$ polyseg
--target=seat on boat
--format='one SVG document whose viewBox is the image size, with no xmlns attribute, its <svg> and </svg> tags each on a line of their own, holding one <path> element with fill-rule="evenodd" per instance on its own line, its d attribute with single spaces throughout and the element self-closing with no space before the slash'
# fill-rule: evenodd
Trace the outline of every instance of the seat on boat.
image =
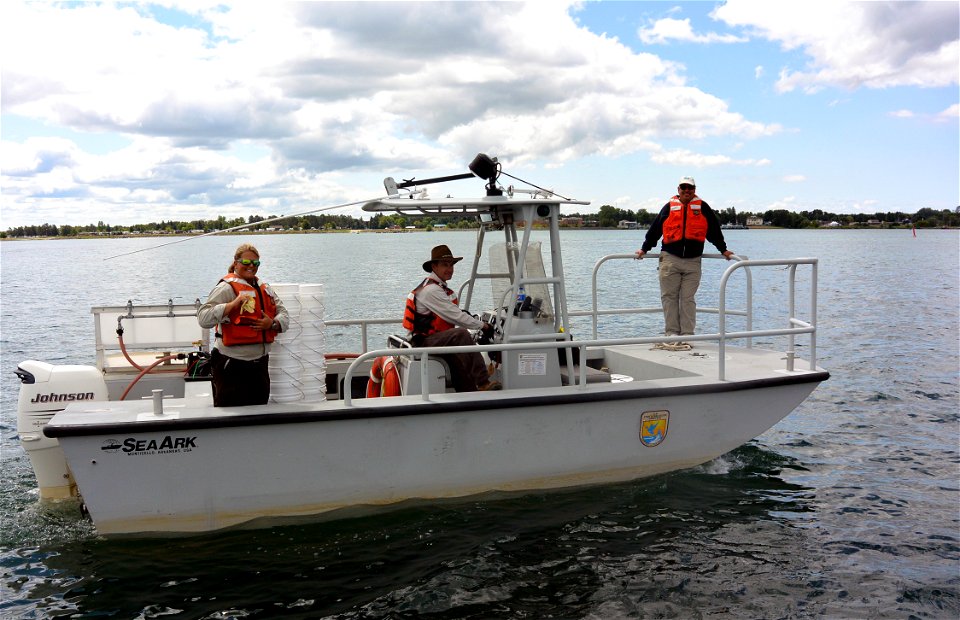
<svg viewBox="0 0 960 620">
<path fill-rule="evenodd" d="M 560 365 L 561 385 L 569 385 L 579 383 L 580 377 L 581 366 L 578 363 L 571 368 L 565 365 Z M 586 383 L 602 383 L 611 382 L 611 376 L 609 372 L 602 371 L 586 365 Z"/>
<path fill-rule="evenodd" d="M 569 349 L 571 366 L 567 364 L 567 356 L 564 351 L 559 354 L 561 385 L 574 385 L 579 383 L 581 364 L 580 348 L 574 347 Z M 586 383 L 606 383 L 612 381 L 611 374 L 600 368 L 605 368 L 603 355 L 596 351 L 589 351 L 583 361 L 586 367 Z"/>
<path fill-rule="evenodd" d="M 397 363 L 401 381 L 402 395 L 422 394 L 422 365 L 421 356 L 402 355 L 397 357 Z M 452 372 L 444 356 L 436 355 L 431 355 L 428 360 L 427 371 L 427 379 L 431 393 L 441 393 L 454 390 L 452 382 Z M 413 344 L 404 336 L 394 334 L 387 337 L 388 348 L 413 348 Z"/>
</svg>

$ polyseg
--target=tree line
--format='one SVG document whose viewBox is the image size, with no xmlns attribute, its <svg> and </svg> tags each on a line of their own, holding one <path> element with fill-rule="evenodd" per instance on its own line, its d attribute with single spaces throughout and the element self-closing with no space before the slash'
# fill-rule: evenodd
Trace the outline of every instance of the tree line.
<svg viewBox="0 0 960 620">
<path fill-rule="evenodd" d="M 130 225 L 111 225 L 98 220 L 97 224 L 79 225 L 67 225 L 45 224 L 12 227 L 0 232 L 0 238 L 23 237 L 66 237 L 144 234 L 144 235 L 173 234 L 177 235 L 207 233 L 237 228 L 241 231 L 260 232 L 271 230 L 316 231 L 381 229 L 403 227 L 413 225 L 419 228 L 430 228 L 441 223 L 448 228 L 474 228 L 476 224 L 475 218 L 470 216 L 445 216 L 441 218 L 425 217 L 414 220 L 398 215 L 377 214 L 366 220 L 346 215 L 309 215 L 292 217 L 275 220 L 276 216 L 263 217 L 252 215 L 245 219 L 241 217 L 230 219 L 223 216 L 210 220 L 201 219 L 186 221 L 164 221 Z"/>
<path fill-rule="evenodd" d="M 738 213 L 735 207 L 715 210 L 721 225 L 747 225 L 748 218 L 760 217 L 765 225 L 785 228 L 818 228 L 833 222 L 843 226 L 873 226 L 878 225 L 890 227 L 904 226 L 911 227 L 960 227 L 960 205 L 953 210 L 945 209 L 939 211 L 929 208 L 923 208 L 912 214 L 901 212 L 889 212 L 870 214 L 836 214 L 817 209 L 809 211 L 792 212 L 785 210 L 768 210 L 761 213 L 743 212 Z M 640 228 L 649 226 L 658 214 L 643 210 L 633 211 L 606 205 L 601 207 L 598 214 L 585 215 L 580 217 L 597 221 L 597 225 L 602 228 L 615 227 L 622 221 L 636 222 Z"/>
<path fill-rule="evenodd" d="M 265 223 L 277 216 L 263 217 L 254 215 L 229 219 L 222 216 L 212 220 L 201 219 L 186 221 L 164 221 L 124 226 L 106 224 L 102 221 L 89 225 L 48 224 L 12 227 L 0 232 L 0 238 L 47 237 L 73 237 L 142 234 L 193 234 L 215 232 L 239 227 L 248 231 L 262 231 L 272 229 L 303 231 L 326 230 L 379 230 L 412 226 L 422 229 L 430 229 L 439 225 L 454 229 L 477 228 L 476 217 L 467 215 L 407 217 L 396 214 L 376 214 L 366 220 L 346 215 L 324 215 L 296 216 Z M 792 229 L 821 227 L 832 222 L 845 226 L 915 227 L 920 228 L 960 227 L 960 208 L 938 210 L 923 208 L 915 213 L 889 212 L 870 214 L 836 214 L 819 210 L 793 212 L 785 210 L 769 210 L 762 213 L 737 212 L 734 206 L 716 211 L 721 225 L 747 225 L 747 218 L 760 217 L 766 225 Z M 589 225 L 604 228 L 615 228 L 623 221 L 634 222 L 640 227 L 648 227 L 657 215 L 644 209 L 636 211 L 603 205 L 598 213 L 578 214 L 564 214 L 564 218 L 579 218 Z"/>
</svg>

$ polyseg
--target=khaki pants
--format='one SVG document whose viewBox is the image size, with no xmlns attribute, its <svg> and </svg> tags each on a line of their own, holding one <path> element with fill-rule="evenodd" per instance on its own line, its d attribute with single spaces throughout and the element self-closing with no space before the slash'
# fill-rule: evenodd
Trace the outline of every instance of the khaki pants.
<svg viewBox="0 0 960 620">
<path fill-rule="evenodd" d="M 701 257 L 689 258 L 681 258 L 666 252 L 660 252 L 659 279 L 665 323 L 665 334 L 669 336 L 678 335 L 693 335 L 696 323 L 696 308 L 695 295 L 698 289 L 701 277 Z"/>
</svg>

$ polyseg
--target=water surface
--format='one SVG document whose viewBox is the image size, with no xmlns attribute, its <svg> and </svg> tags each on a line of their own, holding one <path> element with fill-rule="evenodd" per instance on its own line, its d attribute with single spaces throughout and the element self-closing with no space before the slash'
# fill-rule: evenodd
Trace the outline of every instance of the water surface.
<svg viewBox="0 0 960 620">
<path fill-rule="evenodd" d="M 165 242 L 154 238 L 2 242 L 0 481 L 0 618 L 516 618 L 777 617 L 954 618 L 960 615 L 958 352 L 958 231 L 825 231 L 724 231 L 731 249 L 752 258 L 818 256 L 819 264 L 819 363 L 833 376 L 790 416 L 750 444 L 701 467 L 631 483 L 513 497 L 478 498 L 445 504 L 415 505 L 355 518 L 168 540 L 104 540 L 68 501 L 55 506 L 37 504 L 29 462 L 17 443 L 15 414 L 18 383 L 12 372 L 23 358 L 90 365 L 94 359 L 91 306 L 202 300 L 225 270 L 239 241 L 252 241 L 261 250 L 267 281 L 324 282 L 327 318 L 400 315 L 404 295 L 418 283 L 430 247 L 445 242 L 459 254 L 471 255 L 476 239 L 470 232 L 297 235 L 205 238 L 105 262 L 104 257 Z M 640 246 L 642 231 L 572 231 L 563 235 L 571 307 L 588 306 L 590 269 L 603 254 L 631 252 Z M 600 293 L 604 307 L 658 303 L 654 261 L 613 263 Z M 763 307 L 785 300 L 785 279 L 776 273 L 757 277 Z M 722 265 L 707 267 L 700 304 L 712 302 Z M 630 330 L 655 334 L 661 327 L 655 317 L 635 317 Z M 349 335 L 330 329 L 328 339 L 334 349 Z M 715 330 L 715 316 L 701 317 L 700 331 Z M 579 321 L 576 333 L 589 337 L 587 324 Z"/>
</svg>

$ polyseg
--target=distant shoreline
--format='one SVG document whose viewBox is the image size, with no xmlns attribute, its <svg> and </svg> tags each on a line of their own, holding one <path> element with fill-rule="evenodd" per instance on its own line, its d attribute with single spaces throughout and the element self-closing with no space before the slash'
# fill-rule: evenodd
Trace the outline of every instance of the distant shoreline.
<svg viewBox="0 0 960 620">
<path fill-rule="evenodd" d="M 425 232 L 476 232 L 477 228 L 446 228 L 429 230 L 425 228 L 409 229 L 398 229 L 309 230 L 257 231 L 232 231 L 224 234 L 243 236 L 305 234 L 399 234 Z M 6 237 L 0 238 L 0 242 L 9 241 L 78 239 L 85 240 L 109 239 L 189 237 L 214 236 L 210 233 L 142 233 L 136 234 L 124 233 L 122 234 L 86 234 L 69 236 Z M 722 229 L 726 232 L 734 230 L 799 230 L 822 231 L 845 230 L 912 230 L 910 226 L 853 226 L 806 228 L 791 228 L 760 225 L 746 228 Z M 627 229 L 612 227 L 562 227 L 560 231 L 625 231 L 638 232 L 645 231 L 645 228 Z M 916 230 L 958 230 L 958 227 L 927 227 Z"/>
</svg>

